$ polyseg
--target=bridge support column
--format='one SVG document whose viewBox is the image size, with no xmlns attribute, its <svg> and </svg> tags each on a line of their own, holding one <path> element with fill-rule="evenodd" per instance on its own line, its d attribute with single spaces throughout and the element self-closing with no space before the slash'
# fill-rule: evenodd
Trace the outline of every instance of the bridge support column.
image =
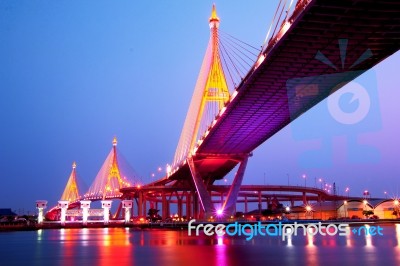
<svg viewBox="0 0 400 266">
<path fill-rule="evenodd" d="M 233 214 L 236 204 L 237 199 L 240 189 L 244 174 L 247 164 L 248 160 L 248 156 L 244 158 L 244 159 L 240 164 L 239 168 L 236 174 L 232 184 L 226 198 L 224 203 L 223 204 L 221 209 L 217 211 L 217 215 L 229 216 Z"/>
<path fill-rule="evenodd" d="M 191 157 L 187 159 L 187 160 L 195 186 L 197 193 L 198 198 L 200 201 L 201 207 L 205 214 L 205 218 L 207 218 L 213 214 L 214 210 L 214 208 L 211 197 L 207 190 L 206 186 L 203 181 L 199 173 L 198 173 L 196 168 L 192 157 Z"/>
<path fill-rule="evenodd" d="M 68 208 L 69 202 L 69 201 L 60 200 L 59 202 L 58 200 L 58 206 L 61 210 L 61 214 L 60 221 L 62 226 L 66 225 L 65 224 L 66 218 L 66 212 Z"/>
<path fill-rule="evenodd" d="M 179 198 L 177 199 L 178 215 L 179 219 L 182 218 L 183 215 L 182 210 L 182 205 L 183 205 L 182 203 L 183 201 L 181 197 L 177 196 Z"/>
<path fill-rule="evenodd" d="M 259 191 L 258 194 L 258 205 L 259 215 L 261 215 L 262 211 L 262 204 L 261 191 Z"/>
<path fill-rule="evenodd" d="M 110 200 L 102 200 L 101 202 L 103 210 L 103 216 L 104 224 L 107 225 L 109 224 L 110 211 L 112 203 L 112 201 Z"/>
<path fill-rule="evenodd" d="M 142 216 L 143 198 L 143 194 L 140 190 L 139 192 L 138 203 L 137 202 L 138 206 L 138 215 L 139 217 Z"/>
<path fill-rule="evenodd" d="M 244 203 L 245 207 L 244 205 L 244 212 L 247 213 L 248 211 L 248 205 L 247 196 L 245 196 Z"/>
<path fill-rule="evenodd" d="M 147 215 L 147 201 L 144 195 L 143 197 L 143 203 L 142 212 L 143 210 L 142 216 L 146 217 Z"/>
<path fill-rule="evenodd" d="M 131 214 L 131 210 L 133 207 L 133 201 L 131 200 L 123 200 L 122 203 L 122 205 L 125 211 L 124 212 L 124 218 L 125 224 L 129 223 L 130 222 Z"/>
<path fill-rule="evenodd" d="M 82 210 L 82 214 L 83 216 L 82 221 L 83 225 L 87 225 L 87 221 L 88 221 L 90 205 L 91 201 L 89 200 L 82 200 L 81 202 L 80 200 Z"/>
<path fill-rule="evenodd" d="M 169 217 L 171 216 L 170 209 L 170 200 L 167 200 L 166 203 L 166 216 Z"/>
<path fill-rule="evenodd" d="M 167 217 L 167 201 L 165 193 L 165 191 L 163 191 L 162 194 L 162 220 L 165 220 Z"/>
<path fill-rule="evenodd" d="M 303 204 L 307 204 L 306 192 L 303 192 L 302 195 L 303 200 Z"/>
<path fill-rule="evenodd" d="M 192 213 L 191 209 L 192 211 L 191 200 L 191 193 L 189 192 L 190 193 L 186 193 L 186 216 L 188 220 L 192 217 Z"/>
<path fill-rule="evenodd" d="M 42 225 L 44 216 L 43 215 L 43 211 L 46 207 L 47 209 L 47 201 L 45 200 L 37 200 L 36 203 L 36 207 L 38 210 L 38 224 L 41 225 Z"/>
</svg>

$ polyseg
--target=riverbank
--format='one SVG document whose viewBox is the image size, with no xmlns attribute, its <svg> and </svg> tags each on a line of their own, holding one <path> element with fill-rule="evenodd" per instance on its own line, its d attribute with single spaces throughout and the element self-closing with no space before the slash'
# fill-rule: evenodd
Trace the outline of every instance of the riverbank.
<svg viewBox="0 0 400 266">
<path fill-rule="evenodd" d="M 15 224 L 11 223 L 5 224 L 0 224 L 0 232 L 13 231 L 24 231 L 44 229 L 78 228 L 131 228 L 141 230 L 149 229 L 170 230 L 179 230 L 187 228 L 189 223 L 187 222 L 168 222 L 146 223 L 126 223 L 122 220 L 113 220 L 106 224 L 102 221 L 90 221 L 84 224 L 80 221 L 69 221 L 62 224 L 59 222 L 44 222 L 41 225 L 32 223 L 28 224 L 20 224 L 22 223 Z M 362 219 L 354 220 L 348 219 L 350 220 L 296 220 L 274 221 L 265 221 L 259 222 L 263 225 L 274 224 L 291 224 L 295 223 L 300 224 L 315 224 L 321 222 L 322 225 L 333 224 L 349 224 L 349 226 L 363 224 L 387 224 L 400 223 L 400 219 L 379 219 L 375 220 L 369 219 Z M 249 224 L 251 225 L 260 223 L 257 221 L 215 221 L 211 222 L 205 221 L 196 221 L 192 223 L 192 225 L 205 224 L 222 224 L 226 225 L 235 223 L 240 224 Z"/>
</svg>

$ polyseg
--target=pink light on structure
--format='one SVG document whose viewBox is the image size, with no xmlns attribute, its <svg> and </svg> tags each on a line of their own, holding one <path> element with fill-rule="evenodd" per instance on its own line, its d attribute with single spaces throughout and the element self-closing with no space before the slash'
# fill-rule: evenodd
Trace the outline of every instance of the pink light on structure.
<svg viewBox="0 0 400 266">
<path fill-rule="evenodd" d="M 223 210 L 222 209 L 218 209 L 217 211 L 217 215 L 220 216 L 223 214 Z"/>
</svg>

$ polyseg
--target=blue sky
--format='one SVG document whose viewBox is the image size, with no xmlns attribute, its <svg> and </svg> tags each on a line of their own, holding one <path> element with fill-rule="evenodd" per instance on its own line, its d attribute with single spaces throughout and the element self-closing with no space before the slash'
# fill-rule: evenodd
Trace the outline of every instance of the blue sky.
<svg viewBox="0 0 400 266">
<path fill-rule="evenodd" d="M 116 1 L 2 1 L 0 3 L 0 105 L 1 139 L 0 152 L 1 182 L 0 207 L 33 210 L 35 199 L 47 199 L 52 206 L 60 197 L 68 178 L 73 160 L 77 162 L 79 175 L 89 186 L 111 148 L 112 138 L 116 135 L 119 141 L 118 147 L 145 183 L 151 180 L 151 173 L 157 173 L 157 168 L 171 162 L 173 157 L 209 37 L 208 20 L 213 2 L 201 1 Z M 400 156 L 398 140 L 400 129 L 397 119 L 400 109 L 396 101 L 400 95 L 396 70 L 400 61 L 400 54 L 397 53 L 366 74 L 360 82 L 372 90 L 375 117 L 369 119 L 370 127 L 346 127 L 333 120 L 319 134 L 302 134 L 315 128 L 315 121 L 327 121 L 329 115 L 320 111 L 327 107 L 326 102 L 300 118 L 258 148 L 249 162 L 244 184 L 288 184 L 304 184 L 301 175 L 307 174 L 307 185 L 314 185 L 317 177 L 331 183 L 335 181 L 341 191 L 348 186 L 352 195 L 359 195 L 368 188 L 373 196 L 383 196 L 383 190 L 392 196 L 397 195 L 398 178 L 400 173 L 396 158 Z M 222 30 L 254 46 L 261 46 L 278 1 L 260 1 L 244 2 L 218 1 L 216 4 Z M 368 145 L 370 153 L 359 147 L 356 142 Z M 322 151 L 322 156 L 311 150 Z"/>
</svg>

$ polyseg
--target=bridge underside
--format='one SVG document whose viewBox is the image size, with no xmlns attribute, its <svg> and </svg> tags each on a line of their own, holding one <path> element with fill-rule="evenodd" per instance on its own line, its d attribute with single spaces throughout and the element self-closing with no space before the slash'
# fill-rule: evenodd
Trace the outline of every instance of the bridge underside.
<svg viewBox="0 0 400 266">
<path fill-rule="evenodd" d="M 361 0 L 348 1 L 326 0 L 311 0 L 309 4 L 296 10 L 290 19 L 291 27 L 282 27 L 280 32 L 270 42 L 263 55 L 266 58 L 251 70 L 241 83 L 213 125 L 195 148 L 195 153 L 190 159 L 191 164 L 186 160 L 168 176 L 150 185 L 171 185 L 176 187 L 190 185 L 196 188 L 201 197 L 205 189 L 199 188 L 198 175 L 202 178 L 207 189 L 215 180 L 221 179 L 256 148 L 295 119 L 337 90 L 400 49 L 400 1 L 383 1 Z M 207 195 L 203 196 L 210 202 Z"/>
<path fill-rule="evenodd" d="M 237 90 L 237 95 L 227 104 L 226 109 L 197 148 L 195 157 L 206 158 L 208 154 L 222 154 L 226 156 L 240 154 L 248 154 L 292 121 L 335 91 L 400 49 L 400 1 L 373 1 L 367 0 L 357 1 L 316 0 L 311 2 L 299 16 L 293 19 L 292 25 L 281 39 L 273 39 L 265 53 L 266 58 L 254 71 L 249 73 Z M 211 169 L 206 165 L 199 165 L 199 171 L 215 178 L 221 178 L 233 168 L 234 161 L 227 167 L 226 161 L 214 162 Z M 332 64 L 323 63 L 319 54 L 323 54 Z M 179 171 L 175 174 L 180 175 Z"/>
<path fill-rule="evenodd" d="M 240 154 L 249 153 L 289 123 L 335 91 L 400 49 L 400 1 L 355 1 L 313 0 L 294 22 L 280 40 L 274 39 L 266 51 L 266 58 L 257 69 L 249 73 L 247 77 L 240 85 L 236 97 L 227 105 L 226 110 L 221 116 L 197 149 L 196 155 L 207 154 Z M 317 59 L 321 53 L 332 62 L 333 67 Z M 347 44 L 339 47 L 339 40 L 343 40 Z"/>
</svg>

